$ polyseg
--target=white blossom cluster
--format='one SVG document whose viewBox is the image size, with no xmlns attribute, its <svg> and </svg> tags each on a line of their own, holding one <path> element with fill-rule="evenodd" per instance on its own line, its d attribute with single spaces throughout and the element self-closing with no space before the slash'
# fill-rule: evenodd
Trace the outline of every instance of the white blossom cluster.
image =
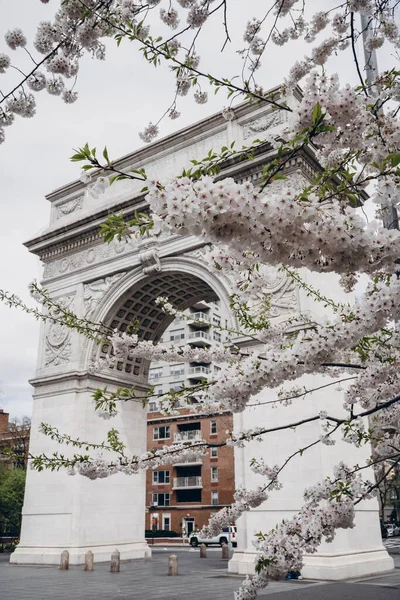
<svg viewBox="0 0 400 600">
<path fill-rule="evenodd" d="M 396 369 L 393 368 L 393 361 L 395 365 L 400 358 L 399 353 L 395 351 L 389 352 L 390 349 L 383 346 L 380 350 L 384 356 L 388 355 L 388 362 L 371 362 L 359 376 L 356 382 L 347 388 L 345 392 L 345 408 L 349 409 L 357 403 L 364 409 L 370 409 L 379 405 L 383 399 L 394 397 L 400 393 L 400 376 Z M 393 332 L 395 344 L 399 338 L 399 333 Z"/>
<path fill-rule="evenodd" d="M 128 334 L 124 332 L 122 334 L 115 331 L 113 335 L 110 339 L 112 346 L 114 355 L 117 359 L 121 358 L 125 358 L 129 352 L 131 348 L 136 348 L 138 341 L 138 336 L 135 334 Z"/>
<path fill-rule="evenodd" d="M 141 470 L 153 469 L 159 466 L 178 463 L 190 460 L 197 461 L 201 459 L 207 452 L 204 442 L 200 441 L 194 441 L 189 444 L 186 443 L 174 444 L 146 452 L 139 456 L 125 457 L 119 459 L 107 460 L 101 455 L 98 456 L 88 461 L 77 462 L 69 474 L 72 475 L 76 472 L 92 480 L 105 478 L 118 473 L 129 475 L 135 474 Z"/>
<path fill-rule="evenodd" d="M 112 337 L 112 344 L 117 350 L 119 360 L 126 358 L 141 358 L 151 361 L 180 362 L 184 361 L 191 362 L 210 362 L 223 363 L 237 359 L 237 354 L 229 349 L 219 345 L 211 348 L 194 348 L 183 346 L 182 347 L 172 344 L 155 345 L 152 341 L 137 341 L 137 334 L 127 334 L 123 335 L 115 333 Z M 110 356 L 111 365 L 115 362 L 115 357 Z"/>
<path fill-rule="evenodd" d="M 254 544 L 257 551 L 261 553 L 260 563 L 266 565 L 259 574 L 245 580 L 239 591 L 235 593 L 235 600 L 253 600 L 257 598 L 258 591 L 266 586 L 269 578 L 274 579 L 281 579 L 287 574 L 288 570 L 300 571 L 302 567 L 304 554 L 314 554 L 322 540 L 332 541 L 335 536 L 336 530 L 341 528 L 346 529 L 354 527 L 354 500 L 371 497 L 369 490 L 371 483 L 363 481 L 360 475 L 341 463 L 334 469 L 334 479 L 327 478 L 322 482 L 306 490 L 304 495 L 306 502 L 302 509 L 293 518 L 284 521 L 268 534 L 260 536 L 259 541 Z M 346 493 L 339 497 L 337 492 L 345 487 Z M 337 499 L 331 502 L 332 497 Z"/>
<path fill-rule="evenodd" d="M 139 133 L 139 136 L 142 141 L 146 143 L 150 143 L 158 134 L 158 126 L 150 122 L 146 128 L 145 127 L 144 131 Z"/>
<path fill-rule="evenodd" d="M 263 428 L 259 427 L 258 429 L 257 427 L 252 429 L 242 430 L 239 432 L 232 432 L 230 436 L 226 441 L 227 445 L 233 447 L 242 448 L 246 446 L 246 442 L 253 441 L 262 441 L 261 436 L 263 432 Z"/>
<path fill-rule="evenodd" d="M 269 350 L 267 346 L 261 354 L 262 360 L 254 355 L 243 359 L 237 363 L 227 366 L 219 372 L 215 382 L 208 389 L 209 398 L 216 397 L 223 405 L 230 406 L 234 413 L 244 410 L 249 398 L 266 387 L 272 388 L 299 377 L 303 374 L 321 372 L 321 364 L 340 362 L 341 352 L 357 344 L 364 336 L 379 330 L 393 319 L 400 319 L 400 309 L 397 299 L 400 289 L 400 281 L 393 275 L 388 286 L 384 284 L 378 285 L 374 293 L 367 292 L 362 303 L 354 311 L 354 319 L 348 322 L 339 317 L 329 325 L 320 326 L 317 331 L 310 332 L 306 339 L 298 339 L 288 348 L 283 348 L 279 354 L 274 350 Z"/>
<path fill-rule="evenodd" d="M 269 490 L 278 490 L 282 488 L 282 484 L 278 480 L 278 476 L 281 469 L 280 469 L 279 465 L 275 465 L 272 467 L 266 465 L 263 458 L 255 460 L 255 459 L 251 461 L 250 466 L 251 470 L 256 473 L 265 477 L 269 480 L 268 487 Z"/>
<path fill-rule="evenodd" d="M 74 468 L 69 471 L 69 475 L 74 475 L 76 471 L 81 475 L 91 480 L 106 478 L 120 471 L 119 463 L 115 463 L 105 460 L 101 455 L 91 461 L 85 461 L 77 463 Z"/>
<path fill-rule="evenodd" d="M 234 495 L 234 502 L 230 507 L 226 507 L 217 512 L 214 516 L 210 518 L 208 525 L 202 528 L 202 532 L 206 537 L 218 535 L 222 529 L 229 526 L 236 521 L 239 517 L 250 509 L 261 505 L 268 497 L 264 487 L 260 486 L 253 490 L 246 490 L 242 487 L 238 488 Z"/>
<path fill-rule="evenodd" d="M 302 10 L 292 10 L 295 3 L 288 2 L 285 10 L 280 10 L 280 3 L 277 4 L 278 17 L 283 20 L 288 17 L 288 26 L 281 29 L 277 23 L 272 30 L 271 41 L 277 45 L 281 46 L 292 40 L 302 37 L 309 43 L 314 43 L 323 30 L 330 29 L 327 35 L 332 34 L 313 48 L 310 56 L 306 56 L 294 64 L 287 80 L 287 86 L 290 90 L 317 65 L 324 65 L 329 58 L 338 51 L 342 51 L 349 47 L 351 37 L 350 22 L 355 13 L 366 15 L 370 18 L 370 34 L 365 42 L 365 47 L 369 52 L 380 48 L 386 40 L 396 48 L 400 47 L 400 31 L 398 25 L 398 17 L 394 4 L 390 2 L 383 4 L 373 1 L 369 2 L 349 0 L 338 7 L 339 11 L 331 15 L 329 11 L 316 11 L 307 22 Z M 252 37 L 248 34 L 253 30 L 249 21 L 244 38 L 249 44 L 251 49 Z M 258 40 L 264 40 L 259 36 L 262 31 L 260 21 L 252 21 L 258 24 L 256 31 Z M 263 41 L 263 51 L 266 45 Z"/>
<path fill-rule="evenodd" d="M 153 212 L 164 219 L 162 223 L 165 229 L 183 235 L 196 235 L 208 243 L 222 244 L 229 248 L 228 260 L 245 261 L 244 252 L 270 265 L 288 264 L 294 267 L 306 267 L 312 270 L 343 273 L 356 270 L 369 273 L 392 264 L 400 252 L 400 232 L 387 229 L 374 222 L 365 227 L 365 222 L 352 207 L 341 207 L 338 203 L 320 202 L 317 195 L 311 194 L 307 202 L 303 202 L 299 190 L 303 187 L 301 177 L 275 181 L 269 184 L 267 193 L 260 192 L 249 182 L 239 184 L 229 177 L 215 183 L 210 176 L 205 176 L 194 182 L 184 177 L 161 186 L 157 181 L 149 181 L 149 193 L 146 197 Z M 248 260 L 249 265 L 254 264 L 254 260 Z"/>
<path fill-rule="evenodd" d="M 319 415 L 320 421 L 320 427 L 323 433 L 319 437 L 321 443 L 328 446 L 335 445 L 336 442 L 330 434 L 332 431 L 332 424 L 329 419 L 326 411 L 320 411 Z"/>
<path fill-rule="evenodd" d="M 379 115 L 379 122 L 373 112 L 368 107 L 368 99 L 349 85 L 340 89 L 338 76 L 326 77 L 315 72 L 307 80 L 304 91 L 304 96 L 299 108 L 294 117 L 292 132 L 298 133 L 302 128 L 310 124 L 310 115 L 314 107 L 318 102 L 325 115 L 325 122 L 332 127 L 332 131 L 327 131 L 318 135 L 319 156 L 329 163 L 330 155 L 334 153 L 334 162 L 338 163 L 338 152 L 350 149 L 354 152 L 358 152 L 357 160 L 361 165 L 365 165 L 363 175 L 370 175 L 379 170 L 373 167 L 374 163 L 379 164 L 391 153 L 398 151 L 400 140 L 400 123 L 393 109 Z M 375 197 L 376 202 L 389 203 L 383 189 L 384 183 L 389 183 L 393 186 L 397 180 L 389 175 L 379 187 L 380 194 Z M 381 100 L 386 100 L 390 97 L 391 91 L 385 91 L 382 95 Z M 388 192 L 393 194 L 394 190 L 392 186 Z M 374 144 L 371 144 L 371 138 L 374 138 Z"/>
</svg>

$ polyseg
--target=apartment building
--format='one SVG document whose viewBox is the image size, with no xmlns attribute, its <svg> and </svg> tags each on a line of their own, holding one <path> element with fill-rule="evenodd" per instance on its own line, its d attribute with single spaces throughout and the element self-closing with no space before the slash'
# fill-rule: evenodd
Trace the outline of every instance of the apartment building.
<svg viewBox="0 0 400 600">
<path fill-rule="evenodd" d="M 217 445 L 226 438 L 226 431 L 233 428 L 233 416 L 228 412 L 213 415 L 190 412 L 187 408 L 180 408 L 177 416 L 165 416 L 159 412 L 159 401 L 156 397 L 174 389 L 179 390 L 183 385 L 191 387 L 211 377 L 219 368 L 211 363 L 169 364 L 158 362 L 152 364 L 149 373 L 149 381 L 155 388 L 155 398 L 149 402 L 148 423 L 148 450 L 187 440 L 203 440 L 216 446 L 209 448 L 206 455 L 196 462 L 184 462 L 172 465 L 163 466 L 147 473 L 146 490 L 146 529 L 169 530 L 185 535 L 207 523 L 210 516 L 223 507 L 232 504 L 235 486 L 234 481 L 234 463 L 233 448 Z M 212 324 L 227 327 L 226 315 L 221 314 L 219 303 L 198 302 L 187 313 L 187 318 L 175 319 L 166 331 L 160 343 L 189 344 L 195 347 L 206 347 L 227 342 L 227 333 L 213 328 Z"/>
<path fill-rule="evenodd" d="M 0 408 L 0 463 L 8 468 L 26 468 L 27 464 L 30 434 L 30 419 L 26 417 L 20 420 L 16 419 L 9 421 L 9 414 Z"/>
</svg>

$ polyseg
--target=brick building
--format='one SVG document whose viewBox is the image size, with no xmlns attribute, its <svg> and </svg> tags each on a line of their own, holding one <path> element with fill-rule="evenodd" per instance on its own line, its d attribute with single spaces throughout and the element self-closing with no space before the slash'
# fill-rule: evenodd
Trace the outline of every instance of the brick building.
<svg viewBox="0 0 400 600">
<path fill-rule="evenodd" d="M 29 443 L 30 435 L 30 418 L 24 417 L 21 421 L 17 420 L 9 421 L 9 414 L 0 408 L 0 463 L 10 468 L 17 468 L 26 467 L 28 458 Z"/>
<path fill-rule="evenodd" d="M 192 531 L 205 525 L 212 514 L 232 503 L 234 490 L 234 473 L 233 450 L 230 446 L 208 448 L 207 454 L 196 462 L 185 462 L 160 467 L 146 473 L 146 529 L 171 530 L 177 533 L 187 535 Z M 232 429 L 233 419 L 232 414 L 228 412 L 213 416 L 189 413 L 182 410 L 179 417 L 166 417 L 158 413 L 148 414 L 148 450 L 186 440 L 201 439 L 209 443 L 218 443 L 226 439 L 226 429 Z"/>
</svg>

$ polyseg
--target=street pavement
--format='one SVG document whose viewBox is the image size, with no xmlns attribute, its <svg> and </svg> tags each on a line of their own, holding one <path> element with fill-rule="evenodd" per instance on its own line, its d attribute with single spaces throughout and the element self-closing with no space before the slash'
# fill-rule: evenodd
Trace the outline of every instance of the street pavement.
<svg viewBox="0 0 400 600">
<path fill-rule="evenodd" d="M 383 542 L 389 553 L 396 554 L 400 554 L 400 536 L 396 537 L 388 538 L 383 541 Z"/>
<path fill-rule="evenodd" d="M 232 600 L 234 591 L 238 589 L 242 580 L 241 576 L 227 574 L 227 561 L 221 558 L 221 549 L 207 548 L 207 558 L 200 559 L 198 549 L 178 548 L 154 548 L 152 559 L 122 562 L 120 573 L 110 573 L 108 564 L 96 564 L 93 572 L 84 572 L 82 567 L 71 567 L 69 571 L 61 571 L 55 566 L 40 567 L 9 565 L 7 555 L 0 555 L 0 598 L 6 600 L 186 600 Z M 260 599 L 277 600 L 400 600 L 400 554 L 394 556 L 397 567 L 394 572 L 383 576 L 337 583 L 288 580 L 270 583 L 260 595 Z M 168 556 L 175 552 L 179 561 L 179 576 L 170 578 L 167 574 L 168 564 Z"/>
</svg>

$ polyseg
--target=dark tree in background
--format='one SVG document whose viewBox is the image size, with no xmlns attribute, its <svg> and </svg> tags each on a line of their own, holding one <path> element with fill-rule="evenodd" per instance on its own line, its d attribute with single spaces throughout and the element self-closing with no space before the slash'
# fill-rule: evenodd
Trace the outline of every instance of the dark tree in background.
<svg viewBox="0 0 400 600">
<path fill-rule="evenodd" d="M 26 470 L 22 468 L 12 469 L 3 468 L 0 469 L 0 529 L 2 537 L 19 537 L 22 517 L 22 509 L 24 497 Z"/>
</svg>

